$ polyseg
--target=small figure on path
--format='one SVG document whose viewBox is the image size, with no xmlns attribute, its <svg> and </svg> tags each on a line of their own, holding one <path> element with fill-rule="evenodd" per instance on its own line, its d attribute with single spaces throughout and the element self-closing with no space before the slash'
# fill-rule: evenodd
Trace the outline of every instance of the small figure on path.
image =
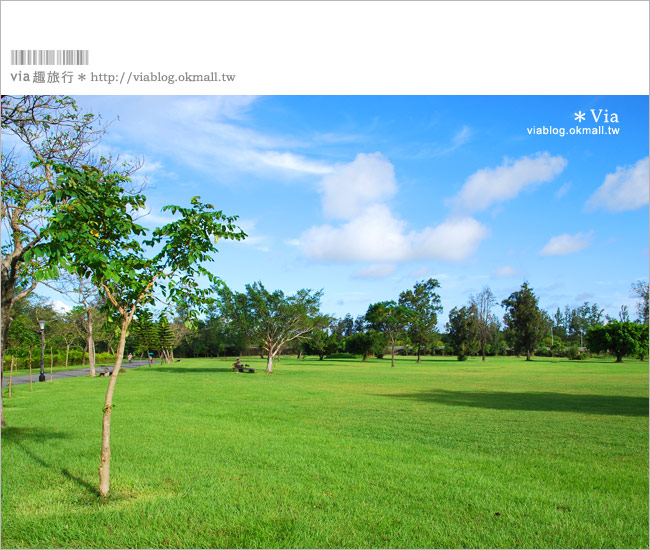
<svg viewBox="0 0 650 550">
<path fill-rule="evenodd" d="M 233 369 L 233 371 L 243 369 L 243 365 L 239 357 L 238 357 L 235 362 L 234 362 L 232 367 Z"/>
<path fill-rule="evenodd" d="M 129 353 L 127 357 L 130 364 L 131 362 L 132 364 L 132 357 L 133 357 L 132 353 Z"/>
</svg>

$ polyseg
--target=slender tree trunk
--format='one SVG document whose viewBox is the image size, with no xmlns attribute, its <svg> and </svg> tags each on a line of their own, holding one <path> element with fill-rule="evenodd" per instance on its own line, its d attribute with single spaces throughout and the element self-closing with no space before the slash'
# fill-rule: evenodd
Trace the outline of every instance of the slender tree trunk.
<svg viewBox="0 0 650 550">
<path fill-rule="evenodd" d="M 266 371 L 264 372 L 268 373 L 272 373 L 273 359 L 273 355 L 269 350 L 268 357 Z"/>
<path fill-rule="evenodd" d="M 99 484 L 99 492 L 102 497 L 108 495 L 110 484 L 110 460 L 111 456 L 110 441 L 110 425 L 112 410 L 112 402 L 116 382 L 122 362 L 125 345 L 126 335 L 129 322 L 128 319 L 123 319 L 121 329 L 116 359 L 108 386 L 103 411 L 102 434 L 99 475 L 100 479 Z"/>
<path fill-rule="evenodd" d="M 32 360 L 31 345 L 29 348 L 29 363 L 30 383 L 30 391 L 33 391 L 32 372 Z"/>
<path fill-rule="evenodd" d="M 486 341 L 484 340 L 482 340 L 482 361 L 485 362 L 486 360 Z"/>
<path fill-rule="evenodd" d="M 391 339 L 391 367 L 394 367 L 394 341 L 395 340 Z"/>
<path fill-rule="evenodd" d="M 8 388 L 8 397 L 11 398 L 12 394 L 12 376 L 13 372 L 14 358 L 12 354 L 11 359 L 10 370 L 10 374 Z"/>
<path fill-rule="evenodd" d="M 527 349 L 526 357 L 526 361 L 531 361 L 531 354 L 530 349 Z"/>
<path fill-rule="evenodd" d="M 66 342 L 66 347 L 65 366 L 67 370 L 69 358 L 69 352 L 70 344 Z"/>
<path fill-rule="evenodd" d="M 82 352 L 82 357 L 81 362 L 82 360 L 81 366 L 85 366 L 85 364 L 86 350 L 88 345 L 86 341 L 86 343 Z"/>
<path fill-rule="evenodd" d="M 418 344 L 417 351 L 417 363 L 421 363 L 421 346 L 422 345 Z"/>
<path fill-rule="evenodd" d="M 93 377 L 95 376 L 95 346 L 93 336 L 92 318 L 91 309 L 87 309 L 87 320 L 88 342 L 87 341 L 88 351 L 90 372 L 90 376 Z"/>
</svg>

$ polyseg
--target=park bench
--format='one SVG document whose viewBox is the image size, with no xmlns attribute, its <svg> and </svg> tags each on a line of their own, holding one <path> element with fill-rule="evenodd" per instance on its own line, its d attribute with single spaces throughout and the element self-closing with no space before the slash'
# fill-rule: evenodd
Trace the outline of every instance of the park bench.
<svg viewBox="0 0 650 550">
<path fill-rule="evenodd" d="M 243 373 L 254 373 L 255 369 L 250 367 L 247 363 L 245 365 L 237 367 L 233 365 L 233 371 L 235 371 Z"/>
</svg>

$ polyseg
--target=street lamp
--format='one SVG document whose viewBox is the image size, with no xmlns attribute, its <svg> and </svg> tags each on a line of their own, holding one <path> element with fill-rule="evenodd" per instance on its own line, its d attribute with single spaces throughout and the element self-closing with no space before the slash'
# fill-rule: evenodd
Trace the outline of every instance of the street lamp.
<svg viewBox="0 0 650 550">
<path fill-rule="evenodd" d="M 45 340 L 44 335 L 46 320 L 40 320 L 38 321 L 40 328 L 39 332 L 41 336 L 41 360 L 39 380 L 41 382 L 45 381 L 44 366 L 44 360 Z"/>
</svg>

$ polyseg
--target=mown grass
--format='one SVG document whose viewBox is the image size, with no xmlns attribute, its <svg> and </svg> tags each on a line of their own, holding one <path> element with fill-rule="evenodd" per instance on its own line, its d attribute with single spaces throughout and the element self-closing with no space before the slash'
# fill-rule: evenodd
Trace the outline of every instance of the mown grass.
<svg viewBox="0 0 650 550">
<path fill-rule="evenodd" d="M 451 358 L 426 359 L 420 366 L 410 359 L 372 361 L 282 359 L 273 375 L 263 374 L 263 360 L 247 357 L 246 362 L 261 369 L 254 374 L 235 374 L 229 367 L 231 360 L 187 360 L 172 365 L 128 370 L 118 378 L 112 424 L 112 478 L 110 498 L 97 497 L 97 473 L 103 401 L 107 379 L 85 377 L 15 389 L 11 400 L 4 399 L 8 428 L 2 432 L 2 547 L 157 548 L 437 547 L 648 548 L 648 363 L 631 361 L 618 365 L 609 362 L 525 361 L 513 358 L 458 362 Z"/>
</svg>

